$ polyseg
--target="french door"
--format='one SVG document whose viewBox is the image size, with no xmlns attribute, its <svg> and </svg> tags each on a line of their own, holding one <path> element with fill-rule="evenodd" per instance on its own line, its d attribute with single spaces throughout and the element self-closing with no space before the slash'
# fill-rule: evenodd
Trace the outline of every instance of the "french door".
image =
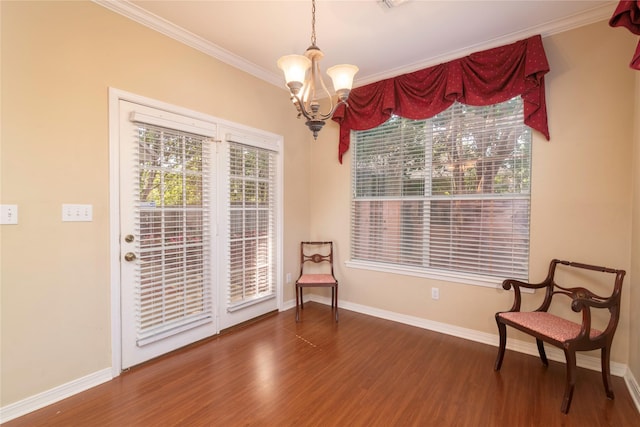
<svg viewBox="0 0 640 427">
<path fill-rule="evenodd" d="M 224 329 L 277 309 L 278 305 L 276 284 L 279 283 L 279 241 L 280 229 L 278 211 L 280 196 L 278 173 L 280 169 L 277 143 L 252 135 L 240 134 L 233 129 L 220 127 L 222 160 L 219 168 L 225 171 L 221 179 L 225 190 L 221 192 L 224 200 L 219 202 L 226 207 L 220 219 L 221 236 L 226 250 L 222 251 L 221 261 L 225 267 L 222 281 L 226 285 L 221 293 L 220 328 Z"/>
<path fill-rule="evenodd" d="M 181 116 L 120 100 L 121 155 L 120 160 L 121 289 L 122 347 L 122 367 L 127 368 L 216 333 L 215 310 L 216 247 L 213 234 L 216 210 L 215 201 L 211 196 L 211 190 L 215 187 L 211 144 L 210 140 L 216 133 L 215 126 L 205 122 L 185 119 Z"/>
<path fill-rule="evenodd" d="M 119 158 L 117 167 L 119 200 L 118 204 L 119 287 L 121 368 L 125 369 L 212 335 L 225 328 L 278 309 L 281 278 L 281 246 L 282 160 L 280 152 L 281 140 L 270 134 L 191 115 L 145 99 L 141 103 L 119 98 L 117 102 Z"/>
</svg>

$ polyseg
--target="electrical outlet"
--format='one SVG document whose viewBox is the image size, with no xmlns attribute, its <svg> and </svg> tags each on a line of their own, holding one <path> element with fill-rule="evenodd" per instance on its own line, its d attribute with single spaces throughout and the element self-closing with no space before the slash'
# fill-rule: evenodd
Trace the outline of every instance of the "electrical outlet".
<svg viewBox="0 0 640 427">
<path fill-rule="evenodd" d="M 92 215 L 92 205 L 88 204 L 62 204 L 62 222 L 89 222 L 93 220 Z"/>
<path fill-rule="evenodd" d="M 1 216 L 0 214 L 0 224 L 7 225 L 13 225 L 18 224 L 18 206 L 14 205 L 2 204 L 0 207 Z"/>
<path fill-rule="evenodd" d="M 287 273 L 286 276 L 286 282 L 287 284 L 291 283 L 292 279 L 291 273 Z"/>
<path fill-rule="evenodd" d="M 439 288 L 432 287 L 431 291 L 431 295 L 433 300 L 438 300 L 439 298 Z"/>
</svg>

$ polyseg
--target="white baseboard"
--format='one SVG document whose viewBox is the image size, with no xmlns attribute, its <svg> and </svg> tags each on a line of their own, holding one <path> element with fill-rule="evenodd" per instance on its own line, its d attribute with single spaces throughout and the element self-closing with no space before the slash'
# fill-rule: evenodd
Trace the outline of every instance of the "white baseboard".
<svg viewBox="0 0 640 427">
<path fill-rule="evenodd" d="M 348 310 L 425 329 L 497 347 L 499 343 L 499 335 L 491 334 L 412 316 L 410 316 L 357 304 L 346 301 L 340 301 L 340 307 Z M 629 391 L 639 412 L 640 412 L 640 387 L 627 365 L 612 361 L 610 365 L 612 375 L 624 378 Z M 507 349 L 539 357 L 538 350 L 536 344 L 510 338 L 507 342 Z M 601 368 L 600 358 L 577 353 L 576 358 L 577 366 L 600 372 Z M 545 351 L 548 359 L 564 363 L 566 362 L 564 352 L 557 348 L 546 346 Z M 327 305 L 331 304 L 330 299 L 313 294 L 309 294 L 309 300 Z M 291 305 L 295 307 L 295 302 Z"/>
<path fill-rule="evenodd" d="M 111 368 L 107 368 L 102 370 L 59 386 L 38 394 L 0 408 L 0 424 L 7 422 L 11 420 L 62 400 L 66 398 L 111 380 L 115 376 Z M 286 310 L 295 307 L 295 300 L 284 301 L 282 310 Z M 308 298 L 305 295 L 305 302 Z"/>
<path fill-rule="evenodd" d="M 498 347 L 499 339 L 497 334 L 487 333 L 421 318 L 369 307 L 344 301 L 340 301 L 340 307 L 350 310 L 380 318 L 393 321 L 469 340 Z M 507 349 L 531 355 L 538 356 L 537 346 L 532 342 L 530 343 L 510 338 L 507 342 Z M 600 371 L 601 363 L 599 358 L 577 353 L 577 366 L 592 370 Z M 564 353 L 560 349 L 545 346 L 547 359 L 565 363 Z M 611 374 L 622 378 L 627 373 L 627 365 L 611 361 Z M 330 299 L 311 294 L 310 300 L 324 304 L 330 305 Z"/>
<path fill-rule="evenodd" d="M 49 390 L 0 408 L 0 424 L 21 416 L 62 400 L 66 398 L 94 387 L 112 379 L 112 372 L 111 368 L 107 368 L 72 381 Z"/>
<path fill-rule="evenodd" d="M 627 372 L 624 377 L 627 387 L 638 411 L 640 412 L 640 386 L 635 378 L 632 373 L 630 369 L 627 369 Z"/>
<path fill-rule="evenodd" d="M 99 371 L 17 402 L 0 408 L 0 424 L 37 410 L 113 379 L 111 367 Z M 352 303 L 345 301 L 340 301 L 340 307 L 364 314 L 433 331 L 469 340 L 494 346 L 498 346 L 498 339 L 497 335 L 451 325 Z M 640 386 L 627 366 L 616 362 L 611 362 L 611 375 L 623 377 L 636 407 L 640 413 Z M 537 348 L 534 344 L 512 339 L 508 341 L 507 349 L 536 356 L 538 356 Z M 594 357 L 577 354 L 577 365 L 590 370 L 600 371 L 600 359 Z M 564 353 L 558 349 L 547 348 L 547 357 L 551 360 L 565 362 Z M 305 301 L 312 301 L 330 305 L 330 299 L 311 294 L 305 297 Z M 284 301 L 281 311 L 295 307 L 295 301 Z"/>
</svg>

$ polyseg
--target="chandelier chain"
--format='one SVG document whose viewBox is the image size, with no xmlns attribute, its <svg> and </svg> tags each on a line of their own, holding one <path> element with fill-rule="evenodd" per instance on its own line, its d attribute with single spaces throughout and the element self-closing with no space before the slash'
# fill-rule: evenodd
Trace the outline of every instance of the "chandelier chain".
<svg viewBox="0 0 640 427">
<path fill-rule="evenodd" d="M 316 40 L 315 21 L 315 0 L 312 0 L 312 25 L 311 44 L 312 46 L 316 46 Z"/>
<path fill-rule="evenodd" d="M 338 101 L 334 103 L 330 93 L 321 76 L 319 62 L 322 58 L 323 54 L 316 44 L 316 0 L 312 0 L 311 39 L 311 46 L 306 50 L 304 55 L 288 55 L 281 57 L 278 61 L 278 67 L 284 71 L 286 84 L 290 91 L 291 98 L 298 112 L 298 117 L 303 116 L 306 120 L 305 124 L 313 133 L 314 140 L 327 120 L 332 117 L 338 106 L 343 105 L 347 107 L 347 101 L 353 81 L 353 77 L 358 70 L 357 66 L 346 64 L 336 65 L 328 69 L 327 73 L 333 81 Z M 320 86 L 329 99 L 329 111 L 325 114 L 321 112 L 316 90 L 320 90 Z"/>
</svg>

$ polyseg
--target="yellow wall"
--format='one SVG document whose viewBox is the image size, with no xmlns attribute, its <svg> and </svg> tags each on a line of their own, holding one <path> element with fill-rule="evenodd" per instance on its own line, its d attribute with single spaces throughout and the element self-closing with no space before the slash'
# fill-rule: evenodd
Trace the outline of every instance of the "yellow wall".
<svg viewBox="0 0 640 427">
<path fill-rule="evenodd" d="M 543 39 L 551 69 L 546 78 L 548 111 L 551 142 L 534 131 L 532 185 L 530 276 L 533 281 L 543 280 L 552 257 L 623 269 L 631 274 L 632 162 L 634 107 L 634 72 L 627 66 L 636 40 L 630 33 L 609 28 L 605 21 Z M 333 126 L 320 136 L 319 143 L 313 145 L 314 168 L 312 182 L 327 182 L 312 198 L 312 237 L 326 236 L 336 241 L 341 300 L 497 335 L 494 313 L 511 307 L 512 293 L 496 289 L 351 268 L 344 265 L 350 254 L 350 151 L 345 156 L 343 165 L 338 164 L 336 149 L 337 127 Z M 638 304 L 630 305 L 631 278 L 629 273 L 624 284 L 622 314 L 612 352 L 612 361 L 628 363 L 631 310 L 637 312 Z M 440 300 L 431 300 L 431 286 L 440 288 Z M 637 314 L 634 327 L 638 331 Z"/>
<path fill-rule="evenodd" d="M 285 140 L 284 272 L 297 273 L 298 241 L 312 237 L 332 238 L 336 243 L 342 300 L 495 334 L 494 313 L 510 305 L 510 295 L 499 290 L 347 268 L 343 265 L 349 254 L 350 156 L 347 152 L 343 166 L 337 163 L 337 126 L 329 122 L 316 142 L 295 115 L 285 92 L 90 2 L 2 2 L 1 7 L 1 202 L 19 205 L 20 224 L 0 228 L 1 332 L 1 407 L 111 366 L 109 235 L 108 87 L 113 87 L 283 135 Z M 604 22 L 544 39 L 552 70 L 547 79 L 551 143 L 536 135 L 534 149 L 531 266 L 533 280 L 542 277 L 551 256 L 623 268 L 640 277 L 638 262 L 631 266 L 632 182 L 633 81 L 639 79 L 626 67 L 634 41 L 621 30 L 609 29 Z M 631 332 L 639 333 L 637 313 L 630 327 L 630 310 L 640 305 L 639 291 L 630 292 L 632 277 L 628 277 L 625 288 L 623 316 L 614 346 L 613 361 L 631 363 L 637 379 L 640 374 L 638 348 L 629 350 Z M 95 221 L 88 223 L 61 223 L 61 203 L 92 203 Z M 634 260 L 640 252 L 638 196 L 634 204 Z M 430 297 L 430 287 L 440 286 L 441 299 L 435 303 Z M 285 286 L 285 302 L 295 296 L 290 285 Z M 638 195 L 639 166 L 633 172 Z M 636 130 L 636 158 L 640 139 Z"/>
<path fill-rule="evenodd" d="M 297 271 L 298 241 L 307 238 L 309 226 L 307 194 L 310 134 L 296 116 L 285 91 L 242 72 L 91 2 L 2 2 L 1 6 L 2 56 L 1 203 L 18 204 L 19 224 L 1 226 L 1 385 L 1 407 L 111 366 L 110 297 L 108 87 L 113 87 L 284 136 L 285 182 L 284 271 Z M 61 223 L 61 205 L 65 203 L 93 204 L 93 223 Z M 295 297 L 291 286 L 285 287 L 285 301 Z"/>
<path fill-rule="evenodd" d="M 634 165 L 633 174 L 633 183 L 634 191 L 633 195 L 632 254 L 631 279 L 631 301 L 630 306 L 631 314 L 629 366 L 633 375 L 636 380 L 640 380 L 640 119 L 640 71 L 636 75 L 635 95 L 636 105 L 634 116 L 635 132 L 633 158 Z"/>
</svg>

